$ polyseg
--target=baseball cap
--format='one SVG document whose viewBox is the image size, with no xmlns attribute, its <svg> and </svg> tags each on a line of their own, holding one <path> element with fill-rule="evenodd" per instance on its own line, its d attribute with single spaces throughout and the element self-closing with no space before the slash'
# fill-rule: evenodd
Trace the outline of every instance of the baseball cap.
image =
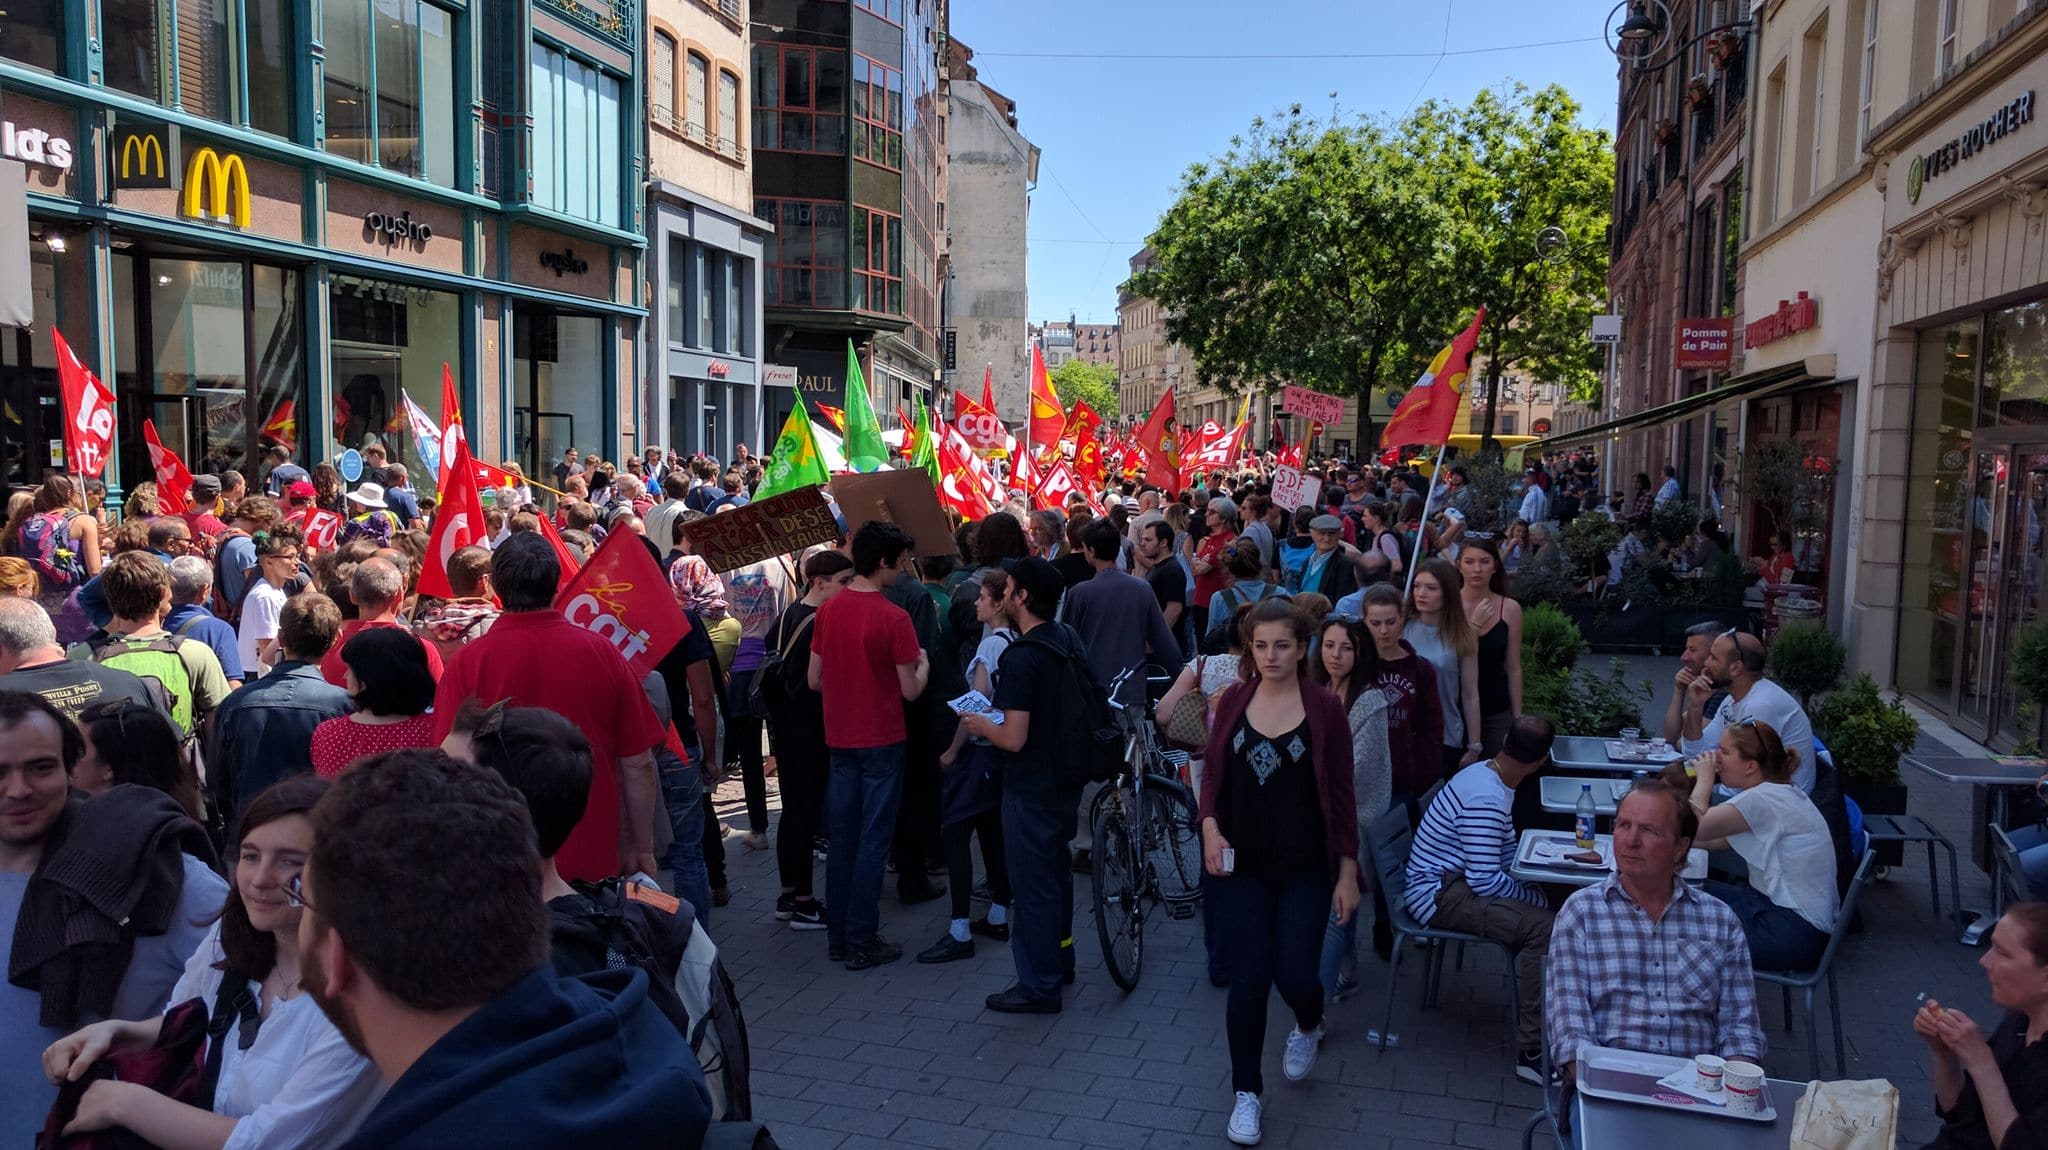
<svg viewBox="0 0 2048 1150">
<path fill-rule="evenodd" d="M 209 502 L 218 498 L 222 489 L 222 482 L 216 475 L 203 474 L 193 477 L 191 493 L 195 499 Z"/>
<path fill-rule="evenodd" d="M 1002 565 L 1004 570 L 1025 592 L 1028 598 L 1041 601 L 1051 600 L 1056 602 L 1065 589 L 1065 579 L 1051 562 L 1036 556 L 1006 559 Z"/>
<path fill-rule="evenodd" d="M 300 480 L 292 483 L 287 489 L 286 494 L 288 499 L 317 499 L 317 490 L 310 481 Z"/>
</svg>

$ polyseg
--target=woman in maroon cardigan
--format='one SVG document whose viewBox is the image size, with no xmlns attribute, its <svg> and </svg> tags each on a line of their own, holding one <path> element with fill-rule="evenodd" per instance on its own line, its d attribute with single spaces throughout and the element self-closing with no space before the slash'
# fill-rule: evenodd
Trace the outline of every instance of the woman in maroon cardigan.
<svg viewBox="0 0 2048 1150">
<path fill-rule="evenodd" d="M 1247 611 L 1240 627 L 1254 676 L 1225 692 L 1218 702 L 1205 754 L 1200 799 L 1208 911 L 1220 925 L 1229 990 L 1226 1024 L 1236 1098 L 1226 1133 L 1238 1145 L 1255 1145 L 1261 1137 L 1262 1051 L 1269 995 L 1274 986 L 1297 1017 L 1287 1041 L 1283 1071 L 1295 1082 L 1309 1074 L 1322 1038 L 1323 991 L 1318 969 L 1327 922 L 1347 923 L 1359 904 L 1358 845 L 1350 729 L 1342 701 L 1304 676 L 1311 622 L 1284 600 L 1268 598 Z"/>
</svg>

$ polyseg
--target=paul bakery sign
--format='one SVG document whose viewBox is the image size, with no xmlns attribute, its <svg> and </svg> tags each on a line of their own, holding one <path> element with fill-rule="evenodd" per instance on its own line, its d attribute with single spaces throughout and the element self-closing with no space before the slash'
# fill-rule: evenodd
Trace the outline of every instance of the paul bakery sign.
<svg viewBox="0 0 2048 1150">
<path fill-rule="evenodd" d="M 1954 138 L 1912 159 L 1907 171 L 1906 191 L 1908 203 L 1917 203 L 1927 183 L 1947 173 L 2031 121 L 2034 115 L 2034 92 L 2030 89 L 1994 110 L 1981 121 L 1967 126 Z"/>
<path fill-rule="evenodd" d="M 1818 322 L 1818 301 L 1802 291 L 1794 301 L 1780 300 L 1776 310 L 1746 325 L 1744 348 L 1754 349 L 1816 327 Z"/>
</svg>

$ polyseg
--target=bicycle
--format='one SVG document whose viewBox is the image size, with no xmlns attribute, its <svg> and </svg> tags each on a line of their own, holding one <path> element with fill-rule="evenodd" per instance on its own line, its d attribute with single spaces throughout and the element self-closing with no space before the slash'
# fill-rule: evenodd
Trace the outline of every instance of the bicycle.
<svg viewBox="0 0 2048 1150">
<path fill-rule="evenodd" d="M 1147 707 L 1129 708 L 1115 701 L 1117 693 L 1136 668 L 1119 675 L 1109 689 L 1110 703 L 1126 733 L 1124 770 L 1098 792 L 1089 814 L 1093 837 L 1093 906 L 1102 953 L 1113 981 L 1126 992 L 1135 989 L 1141 973 L 1147 905 L 1164 908 L 1172 919 L 1190 918 L 1201 896 L 1202 844 L 1196 803 L 1187 786 L 1177 778 L 1175 755 L 1185 762 L 1184 754 L 1164 751 Z M 1148 702 L 1172 680 L 1162 675 L 1148 675 Z"/>
</svg>

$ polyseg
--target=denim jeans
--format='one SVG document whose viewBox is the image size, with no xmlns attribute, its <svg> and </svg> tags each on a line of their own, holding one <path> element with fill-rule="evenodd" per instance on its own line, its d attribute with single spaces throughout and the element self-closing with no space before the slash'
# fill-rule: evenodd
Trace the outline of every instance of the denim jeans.
<svg viewBox="0 0 2048 1150">
<path fill-rule="evenodd" d="M 1232 1090 L 1263 1094 L 1262 1056 L 1270 995 L 1275 989 L 1294 1013 L 1298 1028 L 1309 1032 L 1322 1022 L 1325 995 L 1317 978 L 1318 946 L 1329 914 L 1333 882 L 1321 868 L 1275 875 L 1237 875 L 1211 878 L 1204 896 L 1225 928 L 1223 936 L 1229 982 L 1225 1029 L 1232 1062 Z"/>
<path fill-rule="evenodd" d="M 1748 886 L 1710 880 L 1701 884 L 1700 890 L 1717 898 L 1728 905 L 1741 923 L 1750 948 L 1753 968 L 1760 971 L 1808 971 L 1817 964 L 1829 937 L 1791 910 L 1776 905 L 1765 895 Z"/>
<path fill-rule="evenodd" d="M 901 793 L 905 761 L 905 743 L 899 742 L 875 748 L 831 749 L 827 805 L 828 847 L 826 877 L 826 918 L 829 944 L 854 949 L 865 947 L 878 935 L 879 905 Z"/>
<path fill-rule="evenodd" d="M 671 872 L 672 893 L 690 903 L 699 922 L 709 925 L 712 911 L 709 882 L 703 849 L 706 806 L 702 772 L 693 764 L 686 763 L 669 752 L 657 752 L 657 768 L 663 799 L 673 832 L 673 839 L 665 860 Z"/>
</svg>

